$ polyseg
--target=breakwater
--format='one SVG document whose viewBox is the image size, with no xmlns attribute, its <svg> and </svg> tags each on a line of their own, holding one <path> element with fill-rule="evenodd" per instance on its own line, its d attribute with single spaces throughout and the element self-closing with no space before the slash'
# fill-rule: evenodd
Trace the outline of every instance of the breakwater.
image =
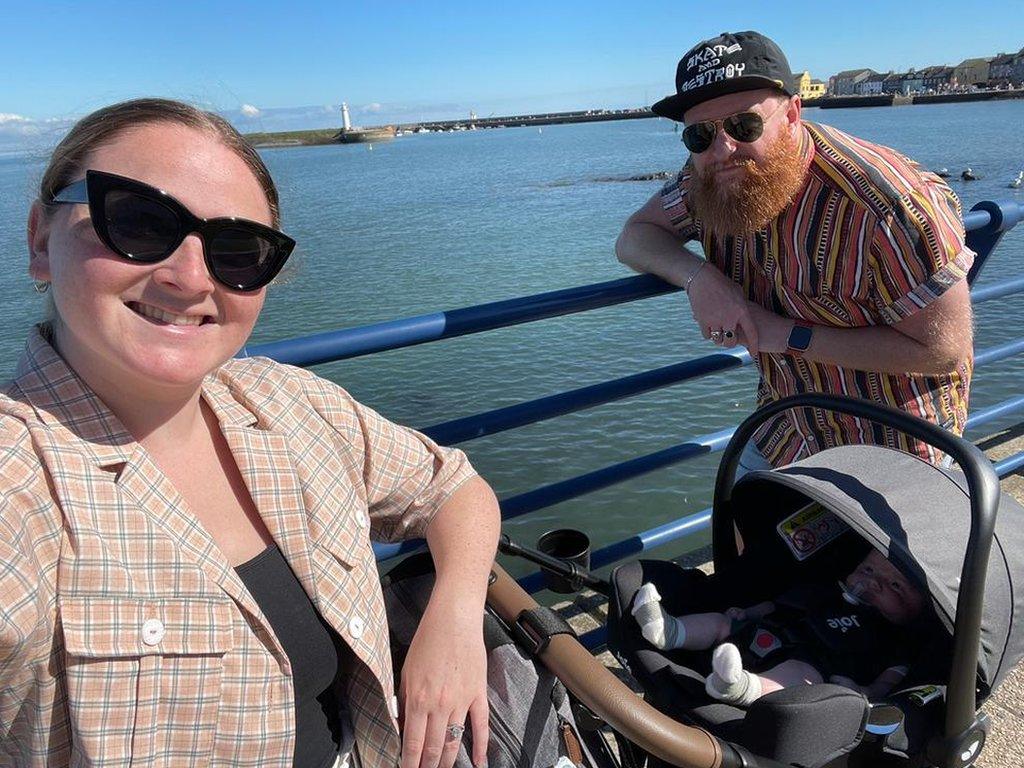
<svg viewBox="0 0 1024 768">
<path fill-rule="evenodd" d="M 361 130 L 394 130 L 398 133 L 441 132 L 514 127 L 521 127 L 643 119 L 655 117 L 648 107 L 616 110 L 597 109 L 478 118 L 424 121 L 369 127 Z M 828 109 L 1005 100 L 1024 98 L 1024 89 L 992 90 L 956 93 L 902 95 L 884 94 L 857 96 L 828 96 L 802 102 L 804 107 Z M 320 129 L 320 130 L 249 134 L 246 137 L 258 147 L 319 145 L 339 143 L 339 129 Z"/>
<path fill-rule="evenodd" d="M 398 130 L 411 131 L 423 130 L 438 131 L 445 131 L 467 129 L 474 127 L 478 129 L 512 127 L 539 126 L 572 123 L 581 123 L 650 118 L 655 116 L 648 107 L 631 109 L 609 110 L 602 109 L 559 112 L 479 118 L 431 121 L 423 121 L 398 125 Z"/>
<path fill-rule="evenodd" d="M 1024 89 L 1011 89 L 1007 90 L 990 90 L 946 93 L 888 94 L 855 95 L 843 96 L 826 96 L 802 102 L 805 108 L 819 107 L 824 109 L 889 106 L 900 106 L 918 104 L 952 103 L 1017 99 L 1024 98 Z"/>
</svg>

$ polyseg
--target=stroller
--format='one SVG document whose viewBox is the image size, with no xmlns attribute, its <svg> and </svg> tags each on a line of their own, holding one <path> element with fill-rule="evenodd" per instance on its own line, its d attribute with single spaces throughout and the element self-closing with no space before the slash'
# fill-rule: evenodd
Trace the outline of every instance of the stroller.
<svg viewBox="0 0 1024 768">
<path fill-rule="evenodd" d="M 675 720 L 712 734 L 722 746 L 722 758 L 712 765 L 875 766 L 969 766 L 979 757 L 988 729 L 988 718 L 976 710 L 1024 654 L 1024 593 L 1014 579 L 1024 577 L 1024 510 L 1010 498 L 1001 499 L 998 480 L 986 456 L 966 441 L 907 414 L 864 401 L 803 394 L 766 406 L 741 424 L 724 453 L 717 476 L 712 518 L 713 576 L 668 562 L 638 561 L 618 567 L 612 575 L 608 644 L 645 690 L 647 701 Z M 655 582 L 669 612 L 675 615 L 755 604 L 800 581 L 836 580 L 871 548 L 877 549 L 926 590 L 935 616 L 925 652 L 913 660 L 900 689 L 875 701 L 835 684 L 804 685 L 769 693 L 745 710 L 709 698 L 703 689 L 712 651 L 660 651 L 645 642 L 629 610 L 642 582 Z M 741 450 L 760 424 L 792 407 L 814 407 L 862 418 L 923 440 L 952 456 L 962 471 L 940 469 L 913 456 L 885 448 L 861 445 L 832 448 L 782 469 L 754 472 L 733 483 Z M 800 517 L 800 511 L 816 507 L 815 515 Z M 737 533 L 744 545 L 738 554 Z"/>
</svg>

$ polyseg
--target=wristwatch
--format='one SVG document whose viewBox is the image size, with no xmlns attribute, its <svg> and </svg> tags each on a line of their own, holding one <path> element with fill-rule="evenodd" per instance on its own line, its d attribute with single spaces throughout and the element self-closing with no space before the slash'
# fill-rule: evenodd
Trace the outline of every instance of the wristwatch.
<svg viewBox="0 0 1024 768">
<path fill-rule="evenodd" d="M 813 333 L 813 325 L 801 320 L 795 320 L 794 325 L 789 335 L 787 343 L 787 352 L 794 353 L 805 353 L 809 347 Z"/>
</svg>

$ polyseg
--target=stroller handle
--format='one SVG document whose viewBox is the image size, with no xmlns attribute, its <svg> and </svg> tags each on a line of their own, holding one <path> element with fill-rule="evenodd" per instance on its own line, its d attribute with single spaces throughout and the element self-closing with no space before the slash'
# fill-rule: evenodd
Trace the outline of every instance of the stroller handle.
<svg viewBox="0 0 1024 768">
<path fill-rule="evenodd" d="M 555 634 L 537 653 L 538 658 L 579 700 L 624 737 L 665 762 L 683 768 L 786 768 L 783 764 L 750 753 L 717 737 L 703 729 L 686 725 L 670 718 L 639 697 L 587 650 L 573 634 Z M 535 610 L 539 605 L 498 564 L 494 562 L 486 602 L 507 625 L 513 626 L 524 611 Z"/>
<path fill-rule="evenodd" d="M 998 477 L 986 455 L 970 442 L 934 424 L 902 411 L 870 401 L 815 393 L 792 396 L 767 405 L 756 411 L 739 425 L 724 451 L 716 479 L 712 520 L 712 534 L 715 568 L 727 567 L 738 558 L 733 526 L 732 494 L 741 451 L 758 427 L 780 412 L 797 407 L 813 407 L 867 419 L 903 432 L 949 454 L 957 463 L 966 477 L 970 497 L 971 519 L 969 537 L 962 570 L 956 609 L 953 657 L 947 690 L 945 732 L 948 737 L 960 736 L 976 722 L 976 685 L 979 641 L 985 581 L 1001 490 Z"/>
</svg>

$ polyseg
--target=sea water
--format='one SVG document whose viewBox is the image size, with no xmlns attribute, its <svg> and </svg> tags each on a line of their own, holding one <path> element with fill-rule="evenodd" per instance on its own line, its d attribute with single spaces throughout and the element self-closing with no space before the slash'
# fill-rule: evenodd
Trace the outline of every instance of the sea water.
<svg viewBox="0 0 1024 768">
<path fill-rule="evenodd" d="M 386 144 L 269 149 L 261 151 L 281 189 L 284 229 L 299 242 L 284 280 L 269 290 L 266 307 L 250 341 L 257 343 L 625 277 L 631 273 L 614 259 L 613 243 L 626 217 L 659 189 L 661 183 L 615 180 L 679 168 L 686 156 L 673 123 L 663 119 L 403 136 Z M 315 368 L 392 419 L 418 428 L 715 352 L 695 328 L 685 295 L 677 294 Z M 752 410 L 756 375 L 750 366 L 461 445 L 502 498 L 669 447 L 734 425 Z M 967 208 L 984 199 L 1024 199 L 1024 191 L 1006 188 L 1024 165 L 1024 101 L 834 110 L 806 109 L 804 119 L 823 122 L 902 151 L 932 170 L 946 166 L 955 178 L 968 165 L 981 179 L 973 182 L 949 181 Z M 532 543 L 544 530 L 567 525 L 585 529 L 597 547 L 709 507 L 718 453 L 667 468 L 506 523 L 505 530 L 522 543 Z M 7 278 L 0 284 L 0 378 L 10 377 L 27 331 L 43 310 L 26 273 L 25 219 L 46 155 L 38 153 L 0 158 L 0 248 Z M 1021 336 L 1024 298 L 1010 298 L 977 306 L 976 349 L 986 349 Z M 972 393 L 972 410 L 979 410 L 1022 392 L 1024 357 L 978 368 Z M 1024 273 L 1024 226 L 1006 236 L 980 278 L 981 286 Z M 656 554 L 673 554 L 679 543 Z"/>
</svg>

